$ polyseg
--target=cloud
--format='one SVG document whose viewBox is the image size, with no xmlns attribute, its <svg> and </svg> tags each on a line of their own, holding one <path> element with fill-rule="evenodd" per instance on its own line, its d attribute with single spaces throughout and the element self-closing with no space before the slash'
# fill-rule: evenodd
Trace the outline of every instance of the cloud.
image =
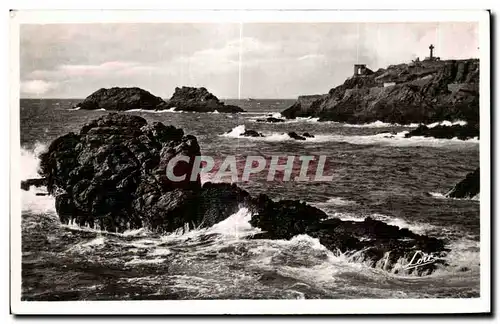
<svg viewBox="0 0 500 324">
<path fill-rule="evenodd" d="M 171 65 L 182 64 L 188 65 L 190 69 L 195 69 L 197 74 L 205 74 L 227 72 L 233 72 L 238 70 L 240 65 L 240 59 L 242 64 L 246 65 L 250 65 L 258 63 L 263 60 L 278 53 L 279 49 L 277 45 L 263 42 L 251 37 L 242 37 L 244 38 L 229 40 L 223 47 L 211 48 L 197 51 L 190 55 L 182 56 L 172 61 Z"/>
<path fill-rule="evenodd" d="M 135 75 L 151 71 L 155 67 L 137 62 L 110 61 L 99 64 L 63 64 L 58 66 L 52 70 L 35 70 L 28 75 L 29 78 L 45 78 L 61 80 L 77 77 L 106 77 L 111 75 L 128 76 Z"/>
<path fill-rule="evenodd" d="M 319 54 L 307 54 L 300 57 L 296 59 L 300 61 L 307 60 L 322 60 L 326 59 L 325 55 Z"/>
<path fill-rule="evenodd" d="M 32 95 L 41 95 L 46 93 L 51 90 L 56 88 L 58 83 L 41 80 L 28 80 L 30 81 L 25 81 L 21 82 L 21 92 L 25 94 Z"/>
<path fill-rule="evenodd" d="M 117 86 L 138 86 L 160 96 L 169 97 L 177 85 L 204 86 L 221 98 L 236 98 L 241 88 L 242 96 L 262 98 L 295 97 L 301 94 L 316 93 L 325 93 L 352 75 L 352 64 L 365 63 L 372 69 L 402 62 L 408 62 L 418 56 L 427 56 L 429 43 L 435 44 L 435 53 L 442 58 L 472 57 L 479 55 L 478 32 L 476 23 L 453 23 L 245 23 L 241 35 L 240 24 L 185 23 L 165 24 L 67 24 L 23 25 L 21 29 L 20 59 L 21 67 L 22 93 L 27 96 L 84 98 L 98 88 Z"/>
</svg>

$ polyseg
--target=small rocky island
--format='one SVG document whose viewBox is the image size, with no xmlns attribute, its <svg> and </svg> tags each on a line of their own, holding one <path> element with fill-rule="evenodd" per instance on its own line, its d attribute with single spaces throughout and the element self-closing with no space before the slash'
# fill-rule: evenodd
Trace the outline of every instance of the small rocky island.
<svg viewBox="0 0 500 324">
<path fill-rule="evenodd" d="M 401 124 L 419 123 L 428 124 L 439 121 L 450 120 L 448 121 L 463 120 L 475 126 L 479 121 L 479 59 L 449 60 L 441 60 L 433 55 L 431 48 L 431 55 L 424 60 L 415 60 L 408 64 L 393 65 L 373 71 L 362 64 L 355 64 L 354 69 L 354 74 L 342 84 L 330 90 L 327 94 L 311 96 L 300 96 L 296 103 L 281 113 L 285 117 L 291 119 L 298 117 L 318 117 L 320 121 L 333 121 L 360 124 L 378 121 Z"/>
<path fill-rule="evenodd" d="M 199 88 L 189 87 L 176 88 L 174 93 L 170 100 L 166 101 L 159 97 L 155 96 L 149 92 L 140 88 L 134 87 L 130 88 L 116 87 L 107 89 L 103 88 L 93 93 L 80 103 L 76 105 L 76 108 L 90 110 L 103 109 L 113 111 L 123 111 L 135 109 L 150 110 L 161 110 L 172 109 L 176 111 L 206 112 L 236 113 L 245 111 L 239 107 L 231 105 L 226 105 L 204 87 Z"/>
<path fill-rule="evenodd" d="M 30 186 L 45 185 L 49 194 L 55 196 L 57 212 L 62 223 L 75 223 L 81 226 L 98 227 L 103 230 L 122 232 L 143 227 L 155 232 L 164 233 L 171 232 L 188 224 L 200 228 L 209 227 L 246 207 L 251 213 L 250 225 L 263 231 L 252 239 L 289 239 L 302 233 L 318 239 L 320 243 L 333 252 L 356 256 L 360 261 L 385 270 L 397 273 L 401 271 L 423 275 L 431 273 L 444 261 L 438 260 L 434 263 L 406 270 L 401 268 L 402 260 L 410 261 L 417 250 L 440 257 L 445 256 L 448 251 L 443 240 L 415 233 L 406 228 L 400 228 L 368 217 L 363 221 L 347 221 L 331 217 L 321 210 L 298 200 L 273 200 L 264 194 L 253 196 L 235 184 L 225 183 L 201 183 L 199 177 L 176 182 L 169 180 L 165 173 L 168 162 L 183 156 L 189 161 L 201 154 L 199 145 L 195 136 L 185 134 L 183 130 L 157 122 L 149 123 L 143 118 L 134 115 L 113 113 L 103 116 L 86 124 L 76 133 L 69 133 L 55 139 L 40 157 L 40 179 L 32 179 L 22 183 L 22 188 L 28 191 Z M 193 168 L 200 168 L 191 162 L 175 164 L 173 171 L 174 175 L 192 174 Z"/>
</svg>

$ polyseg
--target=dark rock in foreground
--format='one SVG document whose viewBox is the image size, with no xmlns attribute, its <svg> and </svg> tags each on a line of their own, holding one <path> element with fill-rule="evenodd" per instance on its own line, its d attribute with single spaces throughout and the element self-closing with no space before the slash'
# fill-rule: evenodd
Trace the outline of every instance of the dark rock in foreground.
<svg viewBox="0 0 500 324">
<path fill-rule="evenodd" d="M 479 123 L 479 59 L 469 59 L 468 60 L 426 61 L 404 64 L 392 65 L 384 69 L 380 69 L 369 75 L 357 75 L 348 79 L 342 84 L 330 90 L 328 94 L 320 96 L 300 96 L 296 103 L 281 113 L 285 117 L 291 119 L 298 117 L 319 117 L 319 121 L 333 121 L 360 124 L 378 121 L 401 124 L 420 123 L 427 124 L 444 120 L 465 120 L 472 124 Z"/>
<path fill-rule="evenodd" d="M 41 174 L 47 178 L 47 190 L 56 197 L 56 207 L 62 222 L 76 221 L 79 225 L 97 226 L 108 231 L 118 231 L 145 226 L 157 231 L 171 231 L 187 222 L 196 223 L 191 200 L 200 186 L 199 178 L 192 181 L 171 182 L 166 178 L 166 168 L 168 161 L 177 156 L 186 156 L 192 158 L 201 154 L 196 138 L 190 135 L 184 136 L 183 130 L 157 122 L 149 124 L 141 117 L 123 114 L 109 114 L 91 122 L 81 128 L 79 134 L 70 133 L 54 140 L 46 152 L 41 155 Z M 193 164 L 181 162 L 174 169 L 174 174 L 179 175 L 191 171 Z"/>
<path fill-rule="evenodd" d="M 166 104 L 166 108 L 175 108 L 176 111 L 208 112 L 212 112 L 217 111 L 223 113 L 230 113 L 245 112 L 242 108 L 232 105 L 226 105 L 222 102 L 220 102 L 218 98 L 203 87 L 199 88 L 191 87 L 181 87 L 183 88 L 176 87 L 173 95 Z"/>
<path fill-rule="evenodd" d="M 406 134 L 405 137 L 419 136 L 439 138 L 449 139 L 456 138 L 463 140 L 479 137 L 479 130 L 478 125 L 463 125 L 441 126 L 441 125 L 430 128 L 425 125 L 420 125 L 415 129 Z"/>
<path fill-rule="evenodd" d="M 191 227 L 209 227 L 225 219 L 245 206 L 252 213 L 250 224 L 265 232 L 256 235 L 254 239 L 288 239 L 304 233 L 316 239 L 334 253 L 341 253 L 373 266 L 396 272 L 403 259 L 408 262 L 416 251 L 433 254 L 438 257 L 445 254 L 444 242 L 438 239 L 421 235 L 367 217 L 363 222 L 343 221 L 337 218 L 330 218 L 321 210 L 296 200 L 274 201 L 262 194 L 254 198 L 247 192 L 234 184 L 220 183 L 206 183 L 201 187 L 199 176 L 190 181 L 189 177 L 194 166 L 193 162 L 177 164 L 173 172 L 176 176 L 188 175 L 184 181 L 172 182 L 166 176 L 166 166 L 171 159 L 182 156 L 191 158 L 200 155 L 200 148 L 194 136 L 184 134 L 183 130 L 157 122 L 149 124 L 141 117 L 123 114 L 108 114 L 83 126 L 78 134 L 72 133 L 57 138 L 41 156 L 41 174 L 46 180 L 47 189 L 56 199 L 56 210 L 62 223 L 75 222 L 81 226 L 99 226 L 102 230 L 122 232 L 126 230 L 144 227 L 156 232 L 170 232 L 183 227 L 187 224 Z M 425 274 L 432 272 L 438 262 L 403 271 Z"/>
<path fill-rule="evenodd" d="M 303 137 L 312 138 L 316 137 L 315 136 L 307 132 L 306 132 L 302 134 Z"/>
<path fill-rule="evenodd" d="M 93 93 L 75 107 L 83 109 L 92 110 L 101 109 L 123 111 L 134 109 L 154 110 L 163 109 L 165 104 L 164 100 L 151 94 L 147 91 L 136 87 L 128 88 L 113 87 L 109 89 L 102 88 Z"/>
<path fill-rule="evenodd" d="M 446 194 L 446 197 L 453 198 L 473 198 L 479 194 L 480 190 L 480 172 L 478 167 L 476 170 L 467 174 L 465 178 L 461 181 L 452 189 Z"/>
</svg>

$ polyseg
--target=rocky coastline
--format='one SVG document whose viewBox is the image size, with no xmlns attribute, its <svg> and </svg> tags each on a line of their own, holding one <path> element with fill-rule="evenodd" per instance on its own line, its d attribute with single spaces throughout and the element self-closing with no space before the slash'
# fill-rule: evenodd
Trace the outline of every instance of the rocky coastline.
<svg viewBox="0 0 500 324">
<path fill-rule="evenodd" d="M 327 94 L 314 96 L 300 96 L 296 103 L 281 113 L 285 117 L 289 119 L 300 117 L 318 117 L 320 121 L 329 121 L 344 122 L 352 124 L 361 124 L 379 121 L 388 123 L 403 124 L 419 123 L 426 124 L 446 120 L 465 120 L 471 125 L 477 125 L 479 121 L 479 59 L 474 59 L 463 60 L 421 61 L 405 64 L 391 65 L 385 69 L 381 68 L 374 72 L 350 77 L 342 84 L 330 90 Z"/>
</svg>

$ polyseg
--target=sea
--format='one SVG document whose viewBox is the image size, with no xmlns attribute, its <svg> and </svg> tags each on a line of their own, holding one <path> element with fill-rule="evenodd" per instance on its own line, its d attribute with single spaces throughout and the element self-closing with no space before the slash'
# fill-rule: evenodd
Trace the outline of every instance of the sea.
<svg viewBox="0 0 500 324">
<path fill-rule="evenodd" d="M 159 112 L 135 110 L 123 113 L 138 115 L 151 122 L 157 121 L 183 129 L 185 133 L 196 135 L 203 154 L 220 159 L 232 154 L 242 160 L 247 156 L 327 156 L 326 172 L 333 176 L 333 180 L 303 182 L 275 180 L 267 181 L 264 173 L 237 184 L 254 195 L 264 193 L 275 199 L 298 199 L 321 209 L 331 216 L 346 220 L 363 221 L 367 216 L 419 233 L 443 238 L 450 250 L 446 257 L 447 266 L 439 266 L 435 272 L 428 276 L 402 275 L 374 267 L 351 254 L 347 255 L 327 250 L 317 239 L 299 234 L 289 240 L 250 239 L 261 230 L 249 225 L 250 212 L 244 208 L 210 228 L 187 228 L 163 235 L 152 233 L 145 228 L 119 233 L 61 224 L 55 211 L 53 197 L 36 195 L 46 190 L 38 187 L 22 193 L 22 300 L 127 300 L 202 299 L 323 299 L 390 298 L 472 298 L 480 295 L 480 228 L 479 199 L 449 199 L 444 196 L 454 185 L 479 166 L 479 140 L 440 139 L 417 137 L 405 138 L 404 134 L 417 125 L 395 125 L 378 122 L 362 125 L 318 121 L 314 118 L 301 118 L 280 123 L 264 123 L 257 120 L 269 116 L 280 117 L 279 112 L 292 105 L 294 100 L 270 99 L 256 100 L 223 100 L 228 104 L 238 105 L 248 111 L 240 114 L 210 113 Z M 77 132 L 85 123 L 108 113 L 102 110 L 90 111 L 72 109 L 79 99 L 21 99 L 20 104 L 21 166 L 23 179 L 37 177 L 38 157 L 54 139 L 69 132 Z M 292 140 L 287 133 L 293 131 L 300 134 L 308 132 L 316 136 L 305 141 Z M 243 131 L 252 129 L 262 133 L 264 137 L 252 138 L 241 137 Z M 460 121 L 442 121 L 446 124 L 464 123 Z M 210 175 L 206 175 L 201 181 L 210 181 Z"/>
</svg>

